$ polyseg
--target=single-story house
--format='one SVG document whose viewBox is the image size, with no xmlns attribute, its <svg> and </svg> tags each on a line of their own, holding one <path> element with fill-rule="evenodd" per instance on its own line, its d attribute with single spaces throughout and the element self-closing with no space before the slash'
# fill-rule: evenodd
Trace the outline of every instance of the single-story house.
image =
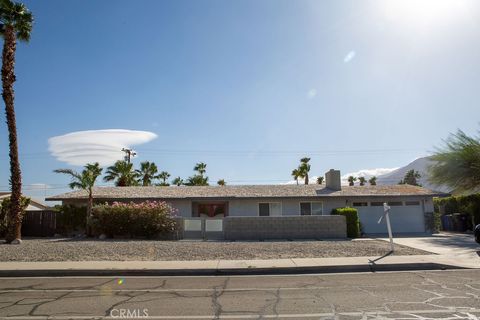
<svg viewBox="0 0 480 320">
<path fill-rule="evenodd" d="M 308 185 L 240 185 L 218 186 L 120 187 L 94 187 L 94 196 L 96 202 L 132 201 L 137 202 L 148 200 L 162 200 L 169 203 L 178 210 L 178 214 L 183 217 L 197 217 L 216 218 L 244 216 L 289 216 L 312 215 L 330 215 L 332 209 L 348 206 L 358 209 L 361 224 L 364 233 L 371 234 L 378 234 L 387 232 L 385 225 L 376 223 L 383 214 L 383 203 L 386 202 L 391 208 L 391 218 L 393 233 L 421 233 L 432 232 L 430 227 L 433 210 L 433 197 L 445 195 L 421 187 L 409 185 L 347 186 L 341 186 L 340 171 L 332 169 L 325 174 L 325 185 L 312 184 Z M 46 201 L 60 201 L 64 204 L 86 205 L 87 195 L 85 191 L 79 190 L 47 198 Z"/>
<path fill-rule="evenodd" d="M 30 202 L 27 208 L 26 207 L 26 211 L 41 211 L 49 209 L 49 207 L 33 199 L 30 199 Z M 0 192 L 0 203 L 6 198 L 10 198 L 11 193 L 9 192 Z"/>
</svg>

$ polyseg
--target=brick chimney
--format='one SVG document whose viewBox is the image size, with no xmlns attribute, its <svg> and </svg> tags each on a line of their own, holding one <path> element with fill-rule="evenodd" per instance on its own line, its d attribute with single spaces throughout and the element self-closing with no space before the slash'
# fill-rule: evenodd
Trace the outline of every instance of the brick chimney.
<svg viewBox="0 0 480 320">
<path fill-rule="evenodd" d="M 326 187 L 332 190 L 341 190 L 341 180 L 340 171 L 338 170 L 331 169 L 325 173 Z"/>
</svg>

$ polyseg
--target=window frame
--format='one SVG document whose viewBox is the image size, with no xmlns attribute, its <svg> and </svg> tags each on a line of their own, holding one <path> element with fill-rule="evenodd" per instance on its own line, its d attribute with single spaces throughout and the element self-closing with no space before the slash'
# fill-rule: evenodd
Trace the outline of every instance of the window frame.
<svg viewBox="0 0 480 320">
<path fill-rule="evenodd" d="M 299 205 L 299 215 L 302 216 L 315 216 L 324 215 L 324 210 L 323 201 L 300 201 L 298 207 Z M 310 214 L 306 215 L 302 215 L 302 203 L 309 203 L 310 205 Z M 320 204 L 321 204 L 321 214 L 313 214 L 313 203 Z"/>
<path fill-rule="evenodd" d="M 262 202 L 258 202 L 257 205 L 257 216 L 260 217 L 272 217 L 283 216 L 283 209 L 282 202 L 280 201 L 266 201 Z M 268 204 L 269 211 L 267 216 L 261 216 L 260 213 L 260 204 Z M 271 204 L 279 204 L 280 214 L 278 215 L 271 215 L 272 210 L 271 208 Z"/>
</svg>

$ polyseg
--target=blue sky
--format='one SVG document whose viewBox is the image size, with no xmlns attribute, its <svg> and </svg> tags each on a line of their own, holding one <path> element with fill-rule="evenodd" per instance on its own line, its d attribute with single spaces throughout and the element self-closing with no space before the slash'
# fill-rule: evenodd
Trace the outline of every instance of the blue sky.
<svg viewBox="0 0 480 320">
<path fill-rule="evenodd" d="M 18 45 L 17 58 L 16 107 L 23 174 L 26 194 L 38 185 L 49 184 L 46 194 L 62 193 L 69 179 L 51 172 L 56 168 L 67 167 L 80 168 L 56 159 L 48 149 L 48 138 L 84 130 L 125 129 L 151 132 L 158 136 L 150 142 L 132 146 L 140 153 L 135 163 L 148 159 L 175 176 L 189 177 L 195 162 L 207 162 L 207 172 L 213 182 L 223 177 L 229 183 L 279 183 L 290 180 L 290 173 L 303 155 L 311 155 L 312 175 L 321 174 L 330 168 L 338 168 L 344 173 L 365 169 L 398 167 L 427 154 L 450 133 L 460 128 L 473 135 L 479 126 L 480 70 L 480 2 L 472 0 L 373 1 L 237 0 L 227 1 L 187 0 L 163 1 L 25 0 L 36 17 L 31 43 Z M 6 126 L 2 120 L 0 176 L 2 190 L 8 189 L 8 146 Z"/>
</svg>

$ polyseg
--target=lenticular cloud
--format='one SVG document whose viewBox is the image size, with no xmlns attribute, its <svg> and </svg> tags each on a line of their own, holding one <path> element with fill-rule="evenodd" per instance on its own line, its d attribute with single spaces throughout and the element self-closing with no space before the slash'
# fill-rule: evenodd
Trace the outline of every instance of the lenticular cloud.
<svg viewBox="0 0 480 320">
<path fill-rule="evenodd" d="M 122 158 L 122 154 L 121 149 L 149 142 L 157 137 L 155 133 L 144 131 L 140 131 L 120 129 L 105 129 L 103 130 L 91 130 L 74 132 L 59 136 L 52 137 L 48 140 L 50 153 L 58 160 L 73 165 L 81 166 L 87 163 L 98 162 L 102 165 L 109 165 Z"/>
</svg>

